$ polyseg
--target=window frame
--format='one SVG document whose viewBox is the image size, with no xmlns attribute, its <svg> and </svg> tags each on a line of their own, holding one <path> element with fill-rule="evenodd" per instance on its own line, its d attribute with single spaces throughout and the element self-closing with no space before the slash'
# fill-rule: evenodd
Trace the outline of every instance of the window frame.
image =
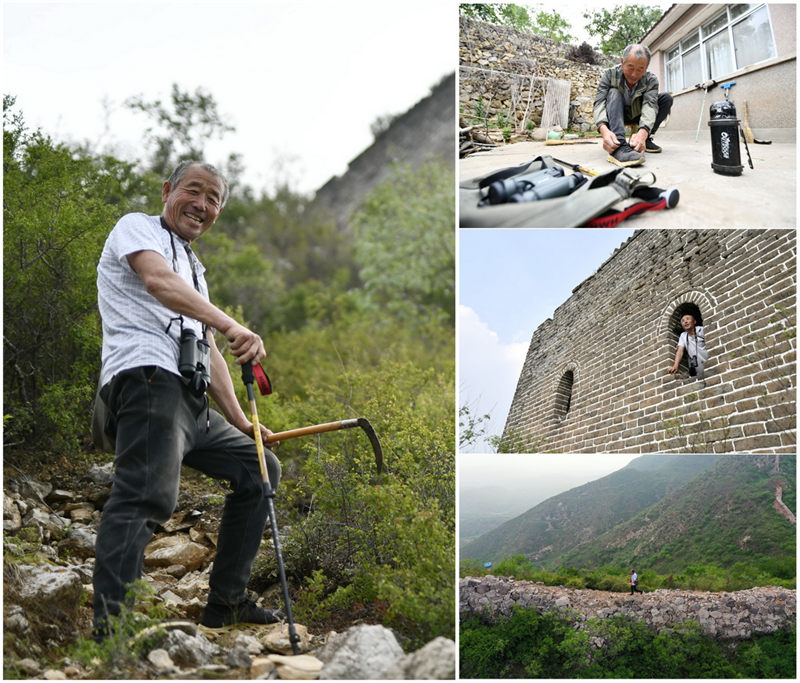
<svg viewBox="0 0 800 683">
<path fill-rule="evenodd" d="M 733 64 L 731 71 L 715 76 L 715 80 L 723 80 L 730 74 L 744 68 L 765 62 L 778 56 L 773 24 L 770 11 L 767 3 L 756 3 L 745 11 L 735 16 L 730 12 L 735 5 L 724 5 L 720 11 L 713 14 L 701 23 L 690 29 L 664 51 L 664 73 L 667 91 L 674 92 L 691 88 L 696 84 L 684 84 L 684 56 L 699 48 L 700 54 L 701 84 L 711 79 L 709 62 L 706 51 L 708 41 L 715 39 L 724 33 L 727 37 L 731 60 Z M 751 64 L 740 65 L 736 64 L 736 46 L 734 42 L 733 27 L 745 21 L 762 8 L 766 10 L 773 51 L 771 55 Z M 725 22 L 706 34 L 704 28 L 721 17 L 724 12 Z M 678 74 L 679 84 L 671 82 L 669 65 L 673 65 L 673 72 Z M 699 38 L 684 50 L 683 43 L 690 39 L 696 32 Z M 669 53 L 677 53 L 669 59 Z M 674 68 L 676 63 L 678 67 L 676 72 Z"/>
</svg>

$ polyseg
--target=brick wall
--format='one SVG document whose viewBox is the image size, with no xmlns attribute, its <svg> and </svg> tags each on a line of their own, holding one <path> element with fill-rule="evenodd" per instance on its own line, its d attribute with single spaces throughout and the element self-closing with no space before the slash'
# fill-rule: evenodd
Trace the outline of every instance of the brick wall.
<svg viewBox="0 0 800 683">
<path fill-rule="evenodd" d="M 534 332 L 505 426 L 503 450 L 522 452 L 795 452 L 796 437 L 795 302 L 795 231 L 789 230 L 638 230 Z M 681 314 L 698 309 L 704 323 L 708 358 L 704 380 L 689 377 L 685 366 L 674 376 L 667 372 L 674 358 L 678 334 L 674 331 Z"/>
</svg>

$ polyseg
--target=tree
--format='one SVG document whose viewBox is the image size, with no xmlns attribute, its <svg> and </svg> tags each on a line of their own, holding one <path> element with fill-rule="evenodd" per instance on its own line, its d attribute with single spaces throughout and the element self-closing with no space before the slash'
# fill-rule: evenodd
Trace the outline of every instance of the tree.
<svg viewBox="0 0 800 683">
<path fill-rule="evenodd" d="M 623 5 L 625 6 L 614 6 L 611 10 L 605 9 L 584 12 L 583 16 L 590 22 L 585 26 L 588 33 L 601 39 L 600 48 L 603 53 L 609 55 L 621 55 L 625 47 L 630 44 L 637 43 L 660 17 L 663 13 L 661 9 L 655 6 Z"/>
<path fill-rule="evenodd" d="M 360 276 L 364 284 L 365 298 L 368 305 L 391 313 L 410 322 L 444 319 L 450 323 L 454 321 L 454 293 L 455 247 L 452 227 L 454 219 L 453 190 L 453 171 L 450 166 L 434 162 L 429 162 L 419 168 L 397 168 L 390 179 L 381 183 L 364 202 L 353 218 L 356 259 L 360 265 Z"/>
<path fill-rule="evenodd" d="M 459 6 L 461 15 L 477 19 L 493 24 L 509 26 L 522 31 L 532 32 L 550 39 L 562 42 L 569 42 L 575 39 L 569 32 L 570 24 L 556 10 L 548 11 L 539 10 L 535 15 L 531 16 L 531 9 L 521 5 L 500 3 L 488 3 L 486 4 L 463 4 Z"/>
<path fill-rule="evenodd" d="M 569 43 L 575 38 L 568 32 L 571 26 L 557 11 L 553 10 L 549 12 L 541 11 L 536 14 L 535 19 L 535 23 L 532 29 L 534 33 L 559 42 Z"/>
<path fill-rule="evenodd" d="M 494 3 L 485 3 L 481 4 L 460 4 L 459 11 L 463 15 L 493 24 L 510 26 L 522 30 L 530 30 L 533 25 L 529 12 L 525 7 L 516 4 Z"/>
<path fill-rule="evenodd" d="M 4 351 L 3 364 L 5 431 L 5 446 L 24 446 L 27 451 L 40 453 L 42 446 L 64 452 L 73 449 L 88 432 L 88 416 L 97 381 L 100 359 L 100 329 L 96 303 L 96 266 L 105 238 L 120 215 L 133 210 L 147 210 L 153 184 L 134 173 L 131 165 L 109 157 L 92 157 L 55 143 L 41 131 L 28 132 L 21 114 L 13 112 L 14 98 L 3 98 L 3 156 L 4 184 L 3 221 Z"/>
<path fill-rule="evenodd" d="M 147 101 L 140 95 L 127 99 L 125 105 L 133 111 L 143 113 L 154 122 L 145 131 L 151 138 L 151 157 L 149 169 L 161 177 L 166 177 L 180 161 L 192 159 L 205 159 L 205 143 L 212 138 L 222 138 L 226 133 L 235 131 L 235 127 L 231 125 L 220 115 L 216 101 L 210 93 L 199 87 L 192 93 L 183 91 L 173 83 L 169 103 L 165 104 L 159 99 Z M 240 157 L 232 154 L 228 161 L 235 179 L 240 173 Z"/>
</svg>

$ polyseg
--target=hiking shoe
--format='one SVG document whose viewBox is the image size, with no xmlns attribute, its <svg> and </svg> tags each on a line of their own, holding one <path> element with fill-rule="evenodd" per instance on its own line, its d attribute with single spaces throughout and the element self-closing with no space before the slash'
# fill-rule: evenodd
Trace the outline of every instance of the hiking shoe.
<svg viewBox="0 0 800 683">
<path fill-rule="evenodd" d="M 648 137 L 645 144 L 645 152 L 650 153 L 660 153 L 663 149 L 653 141 L 652 137 Z"/>
<path fill-rule="evenodd" d="M 219 628 L 229 625 L 239 623 L 266 624 L 275 623 L 285 619 L 285 614 L 280 610 L 269 610 L 257 606 L 253 600 L 245 599 L 233 607 L 208 603 L 204 609 L 201 621 L 202 625 L 211 628 Z"/>
<path fill-rule="evenodd" d="M 627 144 L 622 144 L 613 153 L 607 156 L 607 161 L 613 164 L 621 167 L 636 166 L 644 163 L 645 159 L 644 154 L 635 151 Z"/>
</svg>

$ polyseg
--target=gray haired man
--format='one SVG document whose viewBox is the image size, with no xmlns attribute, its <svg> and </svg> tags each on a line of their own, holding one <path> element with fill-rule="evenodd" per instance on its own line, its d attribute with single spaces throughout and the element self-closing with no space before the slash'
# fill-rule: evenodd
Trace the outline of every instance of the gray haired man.
<svg viewBox="0 0 800 683">
<path fill-rule="evenodd" d="M 652 139 L 660 124 L 665 120 L 671 109 L 673 98 L 669 93 L 658 93 L 658 78 L 647 70 L 650 60 L 650 50 L 642 45 L 635 44 L 625 47 L 620 65 L 605 71 L 598 86 L 593 113 L 594 121 L 602 137 L 604 151 L 608 152 L 607 161 L 618 166 L 632 166 L 644 163 L 644 152 L 657 153 L 662 150 Z M 625 134 L 625 123 L 638 125 L 638 130 L 627 140 Z"/>
</svg>

